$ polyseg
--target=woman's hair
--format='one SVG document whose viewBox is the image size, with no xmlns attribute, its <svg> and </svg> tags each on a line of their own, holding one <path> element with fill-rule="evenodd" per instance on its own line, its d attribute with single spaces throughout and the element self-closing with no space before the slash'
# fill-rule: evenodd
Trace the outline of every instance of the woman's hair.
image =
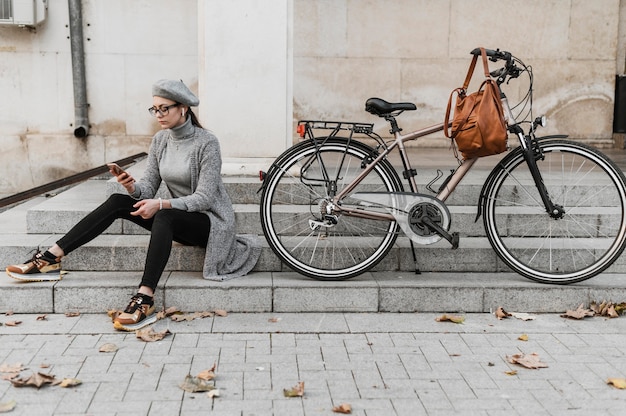
<svg viewBox="0 0 626 416">
<path fill-rule="evenodd" d="M 200 128 L 203 128 L 195 114 L 189 106 L 187 112 L 189 115 L 191 119 L 192 124 Z"/>
</svg>

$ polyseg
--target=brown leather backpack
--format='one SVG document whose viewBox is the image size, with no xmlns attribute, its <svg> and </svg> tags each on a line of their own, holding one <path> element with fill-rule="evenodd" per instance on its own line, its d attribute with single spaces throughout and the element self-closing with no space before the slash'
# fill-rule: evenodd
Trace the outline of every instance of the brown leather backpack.
<svg viewBox="0 0 626 416">
<path fill-rule="evenodd" d="M 507 148 L 507 127 L 505 122 L 499 88 L 494 80 L 490 76 L 485 48 L 480 48 L 486 78 L 477 91 L 468 95 L 467 90 L 476 65 L 478 55 L 474 55 L 467 74 L 463 87 L 453 90 L 449 99 L 444 122 L 444 132 L 445 136 L 455 140 L 456 144 L 464 159 L 487 156 L 504 152 Z M 454 109 L 454 116 L 451 122 L 449 132 L 450 114 L 453 96 L 456 92 L 456 105 Z"/>
</svg>

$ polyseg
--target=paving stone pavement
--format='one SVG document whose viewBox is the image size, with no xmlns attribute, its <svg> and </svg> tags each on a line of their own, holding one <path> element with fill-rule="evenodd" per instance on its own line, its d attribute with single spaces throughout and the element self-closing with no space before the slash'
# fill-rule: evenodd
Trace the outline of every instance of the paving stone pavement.
<svg viewBox="0 0 626 416">
<path fill-rule="evenodd" d="M 82 380 L 82 385 L 69 388 L 53 386 L 15 388 L 8 380 L 0 379 L 0 405 L 15 400 L 16 404 L 10 415 L 176 415 L 265 416 L 334 415 L 332 407 L 349 402 L 353 415 L 381 416 L 450 415 L 624 415 L 626 411 L 626 392 L 605 383 L 608 378 L 626 378 L 626 318 L 607 319 L 596 317 L 579 321 L 562 318 L 557 314 L 538 314 L 530 322 L 512 318 L 500 320 L 490 313 L 466 314 L 464 324 L 435 321 L 441 314 L 417 313 L 232 313 L 225 317 L 212 317 L 184 322 L 161 320 L 154 325 L 155 332 L 169 329 L 172 334 L 157 342 L 141 342 L 134 333 L 115 332 L 106 314 L 84 314 L 73 318 L 57 313 L 38 320 L 36 314 L 0 315 L 0 365 L 23 364 L 22 377 L 41 372 Z M 186 377 L 213 367 L 220 396 L 212 399 L 205 393 L 187 393 L 178 386 Z M 536 353 L 547 368 L 529 369 L 507 362 L 508 355 Z M 301 381 L 305 383 L 304 397 L 285 398 L 282 390 L 291 388 Z M 118 347 L 117 352 L 99 352 L 100 347 L 110 342 Z M 8 326 L 9 321 L 22 321 L 18 326 Z M 527 333 L 528 341 L 517 339 Z"/>
</svg>

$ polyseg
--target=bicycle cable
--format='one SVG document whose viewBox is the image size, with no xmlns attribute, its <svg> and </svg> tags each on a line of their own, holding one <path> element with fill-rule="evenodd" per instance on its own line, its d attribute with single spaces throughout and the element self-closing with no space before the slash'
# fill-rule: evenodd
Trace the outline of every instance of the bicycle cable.
<svg viewBox="0 0 626 416">
<path fill-rule="evenodd" d="M 529 80 L 529 86 L 525 95 L 521 98 L 519 102 L 511 107 L 511 111 L 517 111 L 515 118 L 520 120 L 517 124 L 531 123 L 533 119 L 532 115 L 533 99 L 533 85 L 534 81 L 532 67 L 525 65 L 518 57 L 513 57 L 515 63 L 519 64 L 522 68 L 515 78 L 519 77 L 520 73 L 527 73 Z M 511 79 L 510 77 L 507 84 Z"/>
</svg>

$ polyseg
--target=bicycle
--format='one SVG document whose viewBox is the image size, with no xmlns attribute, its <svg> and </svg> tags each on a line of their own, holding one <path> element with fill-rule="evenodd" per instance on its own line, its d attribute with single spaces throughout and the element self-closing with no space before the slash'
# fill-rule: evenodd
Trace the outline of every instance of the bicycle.
<svg viewBox="0 0 626 416">
<path fill-rule="evenodd" d="M 444 122 L 402 135 L 397 119 L 402 112 L 416 110 L 415 103 L 389 102 L 379 98 L 369 98 L 365 110 L 388 121 L 393 138 L 385 140 L 373 131 L 374 124 L 336 121 L 301 120 L 296 129 L 303 140 L 281 154 L 261 177 L 260 219 L 264 234 L 274 253 L 292 269 L 308 277 L 323 280 L 341 280 L 350 278 L 370 270 L 385 257 L 396 241 L 401 230 L 409 238 L 415 259 L 414 244 L 431 244 L 445 238 L 455 249 L 459 244 L 459 233 L 450 232 L 451 216 L 445 202 L 478 159 L 459 160 L 459 164 L 437 190 L 427 187 L 434 195 L 419 193 L 415 178 L 416 172 L 408 158 L 405 143 L 443 130 Z M 498 50 L 486 50 L 491 62 L 504 61 L 504 67 L 489 73 L 499 86 L 509 135 L 517 137 L 520 145 L 509 147 L 508 153 L 495 166 L 484 183 L 479 198 L 476 222 L 482 216 L 487 238 L 500 259 L 512 270 L 529 279 L 542 283 L 568 284 L 589 279 L 607 269 L 622 253 L 626 244 L 626 177 L 608 157 L 590 146 L 566 139 L 567 135 L 535 136 L 535 130 L 545 126 L 545 117 L 532 118 L 532 69 L 510 53 Z M 529 91 L 516 108 L 521 108 L 516 116 L 500 86 L 526 73 L 530 81 Z M 408 192 L 387 157 L 396 148 L 399 152 L 408 186 Z M 364 144 L 359 138 L 371 140 L 375 145 Z M 479 47 L 470 54 L 481 54 Z M 528 133 L 522 126 L 528 124 Z"/>
</svg>

